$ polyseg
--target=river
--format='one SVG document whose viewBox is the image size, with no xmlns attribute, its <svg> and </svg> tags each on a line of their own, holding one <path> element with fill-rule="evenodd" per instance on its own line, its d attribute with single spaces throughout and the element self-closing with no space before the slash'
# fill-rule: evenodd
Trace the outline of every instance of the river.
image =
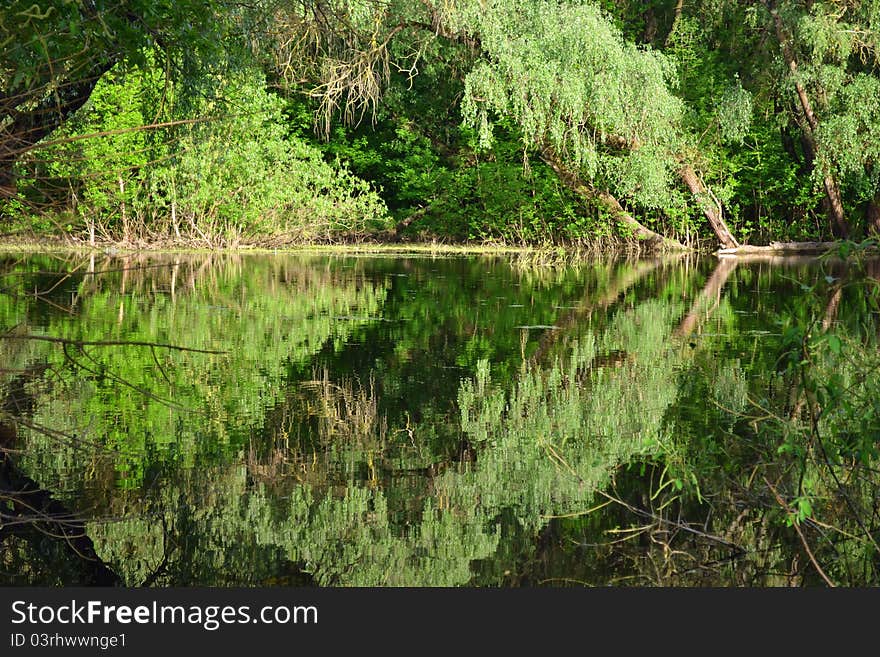
<svg viewBox="0 0 880 657">
<path fill-rule="evenodd" d="M 861 259 L 719 259 L 714 256 L 557 263 L 523 255 L 337 254 L 5 254 L 0 265 L 0 585 L 250 586 L 689 586 L 878 585 L 880 533 L 878 263 Z"/>
</svg>

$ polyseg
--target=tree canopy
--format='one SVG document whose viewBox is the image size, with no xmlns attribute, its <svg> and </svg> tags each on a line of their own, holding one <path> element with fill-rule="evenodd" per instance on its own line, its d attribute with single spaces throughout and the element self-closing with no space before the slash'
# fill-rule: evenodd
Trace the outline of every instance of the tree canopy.
<svg viewBox="0 0 880 657">
<path fill-rule="evenodd" d="M 181 236 L 181 227 L 221 244 L 215 233 L 253 240 L 328 237 L 328 232 L 300 229 L 294 219 L 273 232 L 265 218 L 329 212 L 282 193 L 284 178 L 232 167 L 228 175 L 210 175 L 212 193 L 231 199 L 262 183 L 264 200 L 248 211 L 216 221 L 216 209 L 192 198 L 193 191 L 171 182 L 186 160 L 211 159 L 203 143 L 216 133 L 197 124 L 212 121 L 234 150 L 250 136 L 277 149 L 263 167 L 333 172 L 313 197 L 377 197 L 373 209 L 352 209 L 378 219 L 373 223 L 321 217 L 331 232 L 426 234 L 454 239 L 487 238 L 538 242 L 640 238 L 661 247 L 707 239 L 725 246 L 772 240 L 864 236 L 880 227 L 878 2 L 682 2 L 473 0 L 451 2 L 352 0 L 268 0 L 246 4 L 216 0 L 193 0 L 181 3 L 13 2 L 0 15 L 3 91 L 0 101 L 0 181 L 4 216 L 17 227 L 70 226 L 68 233 L 94 235 L 95 223 L 112 239 L 132 240 L 132 217 L 142 234 Z M 103 160 L 81 141 L 105 139 L 102 149 L 126 155 Z M 108 179 L 100 199 L 82 190 L 99 177 L 95 163 Z M 270 123 L 248 124 L 269 102 L 278 112 Z M 137 146 L 116 133 L 150 129 Z M 180 222 L 177 202 L 195 208 L 187 222 Z M 323 156 L 289 159 L 304 147 Z M 83 166 L 48 167 L 53 157 Z M 73 146 L 51 151 L 60 139 Z"/>
</svg>

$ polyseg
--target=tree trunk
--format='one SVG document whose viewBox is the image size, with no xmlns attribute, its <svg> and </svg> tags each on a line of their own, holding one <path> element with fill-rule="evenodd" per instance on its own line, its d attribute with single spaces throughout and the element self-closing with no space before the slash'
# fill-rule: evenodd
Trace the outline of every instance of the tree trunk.
<svg viewBox="0 0 880 657">
<path fill-rule="evenodd" d="M 178 241 L 181 241 L 181 236 L 179 224 L 179 220 L 177 214 L 176 180 L 174 173 L 172 173 L 171 182 L 171 206 L 170 210 L 171 214 L 171 221 L 175 236 Z"/>
<path fill-rule="evenodd" d="M 724 249 L 739 248 L 739 243 L 733 236 L 723 219 L 720 205 L 705 187 L 690 165 L 686 164 L 678 171 L 680 176 L 699 203 L 715 234 Z"/>
<path fill-rule="evenodd" d="M 866 220 L 869 232 L 875 235 L 880 235 L 880 191 L 869 203 L 866 212 Z"/>
<path fill-rule="evenodd" d="M 847 238 L 850 233 L 850 228 L 846 219 L 839 188 L 832 174 L 828 173 L 823 176 L 823 184 L 826 194 L 826 201 L 827 211 L 831 219 L 832 225 L 832 232 L 834 236 L 843 239 Z"/>
<path fill-rule="evenodd" d="M 791 73 L 801 110 L 807 125 L 802 125 L 809 149 L 815 157 L 817 150 L 817 144 L 815 134 L 818 128 L 818 120 L 813 109 L 805 88 L 798 78 L 798 68 L 796 59 L 786 36 L 782 20 L 774 6 L 767 0 L 762 0 L 773 18 L 776 35 L 782 49 L 784 59 Z M 838 185 L 833 175 L 829 172 L 823 172 L 823 185 L 826 197 L 826 208 L 830 219 L 833 234 L 839 238 L 846 238 L 850 232 L 850 227 L 846 219 Z"/>
<path fill-rule="evenodd" d="M 771 242 L 767 246 L 745 245 L 732 249 L 721 249 L 716 253 L 719 255 L 737 255 L 760 254 L 775 255 L 811 253 L 816 254 L 827 252 L 837 246 L 838 242 Z"/>
<path fill-rule="evenodd" d="M 121 173 L 118 176 L 118 182 L 120 193 L 120 209 L 123 232 L 123 242 L 127 244 L 129 241 L 129 225 L 125 200 L 125 183 Z"/>
<path fill-rule="evenodd" d="M 614 196 L 607 192 L 601 191 L 591 191 L 586 186 L 581 184 L 584 191 L 580 192 L 584 195 L 591 195 L 594 200 L 598 200 L 605 209 L 609 211 L 616 220 L 628 228 L 640 242 L 653 249 L 685 250 L 688 248 L 676 240 L 666 237 L 644 226 L 628 213 Z"/>
<path fill-rule="evenodd" d="M 655 13 L 653 7 L 649 6 L 648 7 L 644 14 L 645 28 L 642 37 L 642 43 L 644 44 L 651 45 L 655 39 L 658 27 L 658 21 Z"/>
<path fill-rule="evenodd" d="M 679 175 L 696 199 L 723 248 L 737 248 L 739 244 L 732 234 L 723 218 L 720 204 L 702 182 L 689 164 L 683 164 L 679 171 Z M 668 240 L 638 223 L 635 219 L 628 215 L 614 198 L 606 194 L 607 198 L 598 198 L 612 213 L 619 217 L 620 221 L 631 228 L 639 239 L 655 240 L 658 238 Z M 564 171 L 550 147 L 545 146 L 542 153 L 542 158 L 563 180 L 570 188 L 579 193 L 576 185 L 584 185 L 572 173 Z M 640 147 L 638 140 L 628 139 L 612 134 L 604 134 L 602 138 L 603 143 L 616 149 L 633 151 Z M 670 241 L 680 245 L 672 248 L 686 248 L 674 240 Z M 590 195 L 597 196 L 591 190 Z"/>
<path fill-rule="evenodd" d="M 674 15 L 669 32 L 666 37 L 664 45 L 668 48 L 680 22 L 683 8 L 683 0 L 677 0 L 677 2 L 674 11 Z"/>
<path fill-rule="evenodd" d="M 551 148 L 545 147 L 541 153 L 542 160 L 553 169 L 563 183 L 570 189 L 579 195 L 598 202 L 620 223 L 627 227 L 641 244 L 650 249 L 681 250 L 688 250 L 685 246 L 676 240 L 664 236 L 644 226 L 628 213 L 614 196 L 607 192 L 594 190 L 581 181 L 576 174 L 571 173 L 559 162 Z"/>
</svg>

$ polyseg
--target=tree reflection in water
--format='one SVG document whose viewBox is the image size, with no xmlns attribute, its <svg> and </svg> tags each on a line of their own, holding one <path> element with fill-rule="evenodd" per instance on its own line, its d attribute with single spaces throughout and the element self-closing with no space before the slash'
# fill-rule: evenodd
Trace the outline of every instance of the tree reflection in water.
<svg viewBox="0 0 880 657">
<path fill-rule="evenodd" d="M 45 257 L 7 259 L 2 266 L 3 436 L 0 566 L 5 583 L 165 585 L 735 585 L 874 585 L 878 583 L 877 512 L 877 263 L 860 261 L 654 260 L 534 268 L 500 258 L 361 258 L 326 256 L 153 258 L 86 263 Z"/>
</svg>

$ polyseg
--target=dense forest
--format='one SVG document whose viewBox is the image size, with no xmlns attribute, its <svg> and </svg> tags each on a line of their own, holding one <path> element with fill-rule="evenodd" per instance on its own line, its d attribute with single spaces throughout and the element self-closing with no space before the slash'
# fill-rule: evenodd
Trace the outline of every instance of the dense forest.
<svg viewBox="0 0 880 657">
<path fill-rule="evenodd" d="M 632 245 L 667 248 L 867 237 L 880 228 L 880 1 L 595 0 L 184 0 L 180 2 L 81 0 L 12 0 L 0 12 L 0 212 L 3 234 L 69 238 L 92 244 L 221 246 L 286 244 L 371 238 L 547 244 Z"/>
</svg>

